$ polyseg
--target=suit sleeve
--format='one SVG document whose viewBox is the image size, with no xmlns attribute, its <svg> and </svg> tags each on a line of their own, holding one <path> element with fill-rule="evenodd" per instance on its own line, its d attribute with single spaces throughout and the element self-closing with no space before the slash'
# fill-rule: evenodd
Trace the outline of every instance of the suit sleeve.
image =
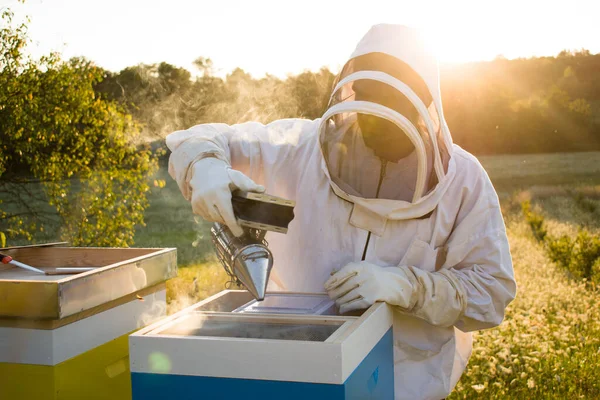
<svg viewBox="0 0 600 400">
<path fill-rule="evenodd" d="M 193 163 L 207 156 L 216 157 L 230 164 L 232 168 L 240 171 L 258 183 L 266 187 L 267 191 L 271 194 L 293 199 L 295 196 L 293 183 L 297 182 L 304 159 L 308 156 L 311 145 L 316 145 L 316 132 L 317 122 L 299 119 L 277 120 L 267 125 L 251 122 L 231 126 L 217 123 L 196 125 L 188 129 L 174 132 L 167 136 L 166 143 L 171 153 L 169 160 L 169 173 L 176 181 L 184 197 L 189 200 L 191 196 L 189 185 L 189 173 Z"/>
<path fill-rule="evenodd" d="M 451 267 L 444 271 L 459 288 L 464 299 L 464 307 L 453 325 L 465 332 L 494 327 L 503 321 L 506 307 L 516 296 L 516 285 L 508 240 L 497 195 L 485 171 L 479 165 L 480 171 L 479 178 L 473 186 L 464 191 L 463 199 L 457 222 L 447 246 L 446 265 Z"/>
</svg>

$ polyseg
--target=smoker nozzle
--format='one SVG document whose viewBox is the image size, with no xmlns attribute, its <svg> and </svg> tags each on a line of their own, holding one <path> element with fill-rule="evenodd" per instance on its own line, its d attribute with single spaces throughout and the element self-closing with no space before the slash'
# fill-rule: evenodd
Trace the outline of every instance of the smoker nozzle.
<svg viewBox="0 0 600 400">
<path fill-rule="evenodd" d="M 211 229 L 211 237 L 218 258 L 227 273 L 234 282 L 243 284 L 254 297 L 258 300 L 263 300 L 265 295 L 268 282 L 273 263 L 273 259 L 272 254 L 268 248 L 267 243 L 264 239 L 265 232 L 256 229 L 248 228 L 244 228 L 244 235 L 240 237 L 236 237 L 225 224 L 215 223 Z"/>
</svg>

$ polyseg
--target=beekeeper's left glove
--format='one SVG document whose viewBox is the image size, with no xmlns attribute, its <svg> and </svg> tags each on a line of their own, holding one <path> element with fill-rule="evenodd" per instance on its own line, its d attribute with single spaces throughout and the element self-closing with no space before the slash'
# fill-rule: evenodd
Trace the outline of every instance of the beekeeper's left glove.
<svg viewBox="0 0 600 400">
<path fill-rule="evenodd" d="M 398 307 L 402 311 L 414 315 L 438 326 L 452 326 L 462 314 L 466 305 L 466 296 L 462 287 L 451 271 L 429 272 L 413 267 L 380 267 L 368 262 L 351 262 L 332 276 L 325 284 L 325 288 L 331 298 L 335 300 L 337 305 L 342 313 L 366 308 L 379 301 Z"/>
</svg>

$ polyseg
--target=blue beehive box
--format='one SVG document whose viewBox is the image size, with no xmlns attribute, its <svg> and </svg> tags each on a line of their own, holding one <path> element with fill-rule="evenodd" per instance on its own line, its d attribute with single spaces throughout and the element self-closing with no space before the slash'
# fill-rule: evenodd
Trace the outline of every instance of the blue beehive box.
<svg viewBox="0 0 600 400">
<path fill-rule="evenodd" d="M 360 314 L 348 316 L 335 315 L 335 308 L 328 305 L 324 294 L 281 293 L 268 295 L 264 304 L 253 302 L 246 291 L 225 291 L 141 330 L 130 336 L 130 361 L 133 399 L 262 399 L 390 399 L 394 398 L 392 312 L 386 304 L 379 302 Z"/>
</svg>

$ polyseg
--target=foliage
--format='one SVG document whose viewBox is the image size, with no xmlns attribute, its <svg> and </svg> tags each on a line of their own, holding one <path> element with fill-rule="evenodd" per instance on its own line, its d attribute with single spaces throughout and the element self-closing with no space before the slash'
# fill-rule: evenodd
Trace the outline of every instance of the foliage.
<svg viewBox="0 0 600 400">
<path fill-rule="evenodd" d="M 0 193 L 4 202 L 0 205 L 0 231 L 5 231 L 9 239 L 23 238 L 33 241 L 35 232 L 43 231 L 48 224 L 61 226 L 61 235 L 73 245 L 126 246 L 132 243 L 135 225 L 143 223 L 143 212 L 146 206 L 147 178 L 155 171 L 156 163 L 148 149 L 136 147 L 131 140 L 140 132 L 136 122 L 115 103 L 98 98 L 93 88 L 102 78 L 102 70 L 82 58 L 63 61 L 55 53 L 34 62 L 23 55 L 28 42 L 26 24 L 12 27 L 12 13 L 6 9 L 1 16 L 5 26 L 0 31 L 0 165 Z"/>
<path fill-rule="evenodd" d="M 504 399 L 553 399 L 600 398 L 600 384 L 597 378 L 597 366 L 600 361 L 600 304 L 597 291 L 590 291 L 584 282 L 566 279 L 562 271 L 556 268 L 546 254 L 543 245 L 530 236 L 526 222 L 508 215 L 512 221 L 508 223 L 507 228 L 518 288 L 517 297 L 508 308 L 504 322 L 498 327 L 474 333 L 474 347 L 467 369 L 449 399 L 493 398 Z"/>
<path fill-rule="evenodd" d="M 570 237 L 566 236 L 562 236 L 559 238 L 549 238 L 547 245 L 547 249 L 549 258 L 558 265 L 564 268 L 568 271 L 570 270 L 569 267 L 573 258 L 574 245 L 576 244 L 572 241 Z"/>
<path fill-rule="evenodd" d="M 600 275 L 598 269 L 600 265 L 600 235 L 595 235 L 584 229 L 582 229 L 573 240 L 570 236 L 564 235 L 558 238 L 553 238 L 549 239 L 547 245 L 549 258 L 558 265 L 570 271 L 576 278 L 592 282 L 596 284 L 600 283 Z"/>
<path fill-rule="evenodd" d="M 530 227 L 536 240 L 542 242 L 544 241 L 547 235 L 547 232 L 543 225 L 544 220 L 542 216 L 538 214 L 531 211 L 531 205 L 529 201 L 522 202 L 522 210 L 526 220 Z"/>
<path fill-rule="evenodd" d="M 562 235 L 557 237 L 548 234 L 547 230 L 544 225 L 544 217 L 541 215 L 532 211 L 530 202 L 526 201 L 522 203 L 522 210 L 526 221 L 529 225 L 536 240 L 543 243 L 549 259 L 561 267 L 568 271 L 571 276 L 576 279 L 591 282 L 594 288 L 600 281 L 600 236 L 580 227 L 580 230 L 574 238 L 570 235 Z M 583 205 L 584 209 L 590 212 L 594 212 L 596 208 L 594 203 L 588 200 L 584 202 L 582 193 L 578 193 L 572 196 L 574 203 L 580 206 Z"/>
<path fill-rule="evenodd" d="M 142 136 L 156 148 L 166 150 L 163 137 L 177 129 L 186 129 L 196 124 L 215 122 L 234 124 L 250 120 L 264 123 L 283 118 L 302 117 L 311 119 L 318 118 L 325 110 L 335 75 L 325 68 L 315 73 L 308 71 L 296 76 L 290 76 L 284 80 L 268 75 L 260 79 L 255 79 L 240 68 L 235 69 L 223 79 L 213 75 L 212 60 L 200 56 L 194 63 L 201 74 L 192 79 L 187 70 L 164 63 L 147 65 L 143 64 L 126 68 L 118 73 L 103 71 L 104 79 L 95 85 L 95 89 L 102 98 L 118 102 L 140 122 L 143 129 Z"/>
<path fill-rule="evenodd" d="M 587 168 L 580 158 L 572 158 L 572 164 L 560 170 L 571 177 L 569 185 L 538 186 L 539 180 L 532 180 L 526 191 L 515 191 L 519 186 L 513 186 L 512 195 L 503 201 L 503 209 L 518 289 L 517 296 L 507 309 L 504 321 L 499 327 L 474 333 L 474 348 L 466 370 L 449 399 L 493 398 L 532 399 L 600 398 L 600 384 L 597 378 L 597 366 L 600 361 L 600 306 L 597 287 L 578 279 L 566 279 L 565 270 L 549 257 L 545 241 L 539 242 L 531 233 L 531 227 L 523 212 L 523 198 L 529 198 L 529 212 L 544 216 L 543 223 L 548 238 L 557 237 L 568 232 L 575 238 L 580 226 L 587 225 L 593 234 L 599 233 L 600 223 L 594 215 L 580 208 L 575 193 L 584 193 L 589 203 L 600 198 L 600 186 L 580 186 L 573 177 L 578 170 Z M 500 172 L 501 156 L 494 156 L 492 164 L 487 157 L 482 160 L 484 165 L 499 165 L 489 170 L 492 180 L 505 174 L 519 176 L 520 165 L 511 163 L 512 157 L 505 156 L 504 170 Z M 545 155 L 547 165 L 557 165 L 562 156 L 558 155 Z M 546 171 L 540 164 L 533 170 L 542 177 Z M 514 202 L 522 207 L 510 207 Z M 600 266 L 597 260 L 595 268 Z"/>
<path fill-rule="evenodd" d="M 192 266 L 179 269 L 177 277 L 168 281 L 166 285 L 167 293 L 167 312 L 171 314 L 196 303 L 204 299 L 225 289 L 227 280 L 228 282 L 229 278 L 222 266 L 215 260 L 213 259 L 208 262 L 196 264 Z"/>
<path fill-rule="evenodd" d="M 500 154 L 587 151 L 600 149 L 600 80 L 596 72 L 600 64 L 600 55 L 593 55 L 586 51 L 573 52 L 561 52 L 558 57 L 547 57 L 513 60 L 499 59 L 492 61 L 445 67 L 442 71 L 441 82 L 445 114 L 456 143 L 476 154 Z"/>
<path fill-rule="evenodd" d="M 317 118 L 323 113 L 327 104 L 334 76 L 326 67 L 315 73 L 308 71 L 296 76 L 289 76 L 285 81 L 269 75 L 261 79 L 255 79 L 241 69 L 235 69 L 223 79 L 213 76 L 212 60 L 200 57 L 194 63 L 202 74 L 191 80 L 187 70 L 164 63 L 148 65 L 142 64 L 124 69 L 118 73 L 104 72 L 104 80 L 96 85 L 96 90 L 105 98 L 117 101 L 126 107 L 144 125 L 144 133 L 150 140 L 163 137 L 174 130 L 187 128 L 198 123 L 213 122 L 222 122 L 232 124 L 251 120 L 266 123 L 276 119 L 296 117 Z"/>
</svg>

